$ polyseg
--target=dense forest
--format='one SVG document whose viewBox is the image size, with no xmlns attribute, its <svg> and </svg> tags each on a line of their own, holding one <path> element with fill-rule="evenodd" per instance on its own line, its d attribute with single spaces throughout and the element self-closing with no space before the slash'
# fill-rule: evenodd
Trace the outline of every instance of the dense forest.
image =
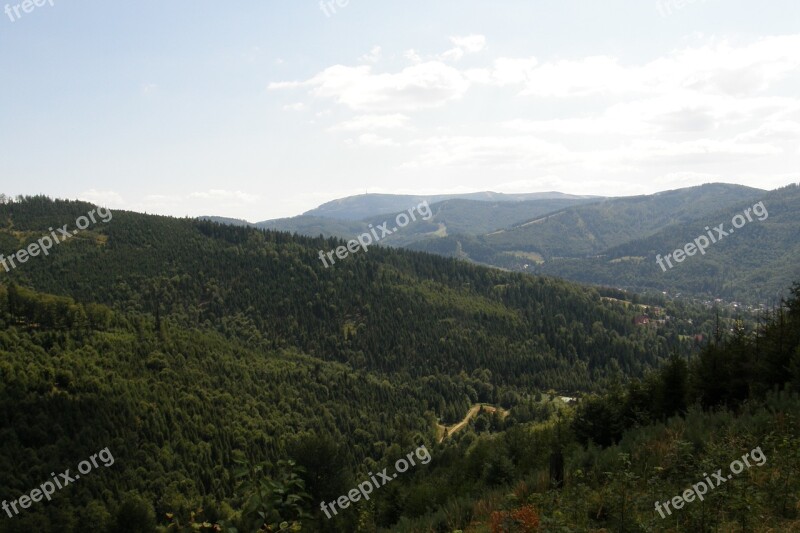
<svg viewBox="0 0 800 533">
<path fill-rule="evenodd" d="M 690 362 L 676 356 L 645 377 L 611 387 L 605 394 L 587 396 L 573 409 L 558 412 L 545 421 L 518 423 L 494 435 L 485 423 L 438 450 L 425 478 L 404 495 L 411 502 L 420 486 L 438 506 L 425 516 L 414 518 L 415 510 L 403 509 L 401 522 L 391 531 L 474 531 L 511 532 L 556 531 L 637 532 L 660 531 L 725 532 L 751 531 L 768 532 L 800 531 L 800 285 L 795 285 L 785 306 L 770 315 L 753 331 L 741 324 L 728 333 L 720 332 Z M 655 506 L 671 499 L 716 473 L 725 479 L 714 478 L 703 500 L 687 500 L 678 511 L 660 514 Z M 757 448 L 760 461 L 739 469 L 731 464 Z"/>
<path fill-rule="evenodd" d="M 198 530 L 257 531 L 263 524 L 306 531 L 453 530 L 481 520 L 473 504 L 501 514 L 506 500 L 481 505 L 483 496 L 540 473 L 556 440 L 566 451 L 569 468 L 608 453 L 629 435 L 674 416 L 734 416 L 698 411 L 723 405 L 736 411 L 751 395 L 789 410 L 795 397 L 769 391 L 782 384 L 797 345 L 796 304 L 770 318 L 755 338 L 726 313 L 678 301 L 642 301 L 619 291 L 590 289 L 551 278 L 502 272 L 416 252 L 375 247 L 325 270 L 318 261 L 317 251 L 333 249 L 340 241 L 214 223 L 115 211 L 109 223 L 92 227 L 0 278 L 0 498 L 12 500 L 107 446 L 115 456 L 114 466 L 97 470 L 15 517 L 2 516 L 0 532 Z M 90 204 L 29 196 L 0 206 L 0 250 L 8 255 L 93 208 Z M 431 452 L 432 464 L 417 467 L 377 493 L 368 505 L 356 506 L 328 521 L 318 505 L 344 494 L 369 472 L 377 471 L 424 443 Z M 479 401 L 511 410 L 507 418 L 481 413 L 465 430 L 438 443 L 437 424 L 453 424 Z M 525 496 L 537 509 L 520 515 L 545 517 L 559 508 L 542 504 L 542 491 Z M 584 398 L 575 412 L 556 397 L 594 392 L 612 395 Z M 614 520 L 614 507 L 601 502 L 595 523 Z M 585 491 L 613 489 L 600 475 Z M 697 379 L 722 370 L 709 391 Z M 728 366 L 729 352 L 738 346 L 737 366 Z M 765 351 L 778 335 L 782 341 L 774 353 Z M 563 497 L 576 486 L 568 474 Z M 730 345 L 720 339 L 732 328 Z M 443 515 L 460 517 L 442 525 Z M 636 321 L 652 314 L 651 325 Z M 755 414 L 760 404 L 745 404 Z M 673 401 L 675 389 L 686 393 Z"/>
</svg>

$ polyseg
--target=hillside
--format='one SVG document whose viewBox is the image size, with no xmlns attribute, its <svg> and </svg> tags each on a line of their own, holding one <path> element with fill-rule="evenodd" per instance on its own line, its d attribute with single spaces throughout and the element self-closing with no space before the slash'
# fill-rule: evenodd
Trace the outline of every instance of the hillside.
<svg viewBox="0 0 800 533">
<path fill-rule="evenodd" d="M 461 235 L 453 236 L 446 242 L 417 242 L 409 248 L 440 253 L 449 249 L 451 256 L 457 248 L 464 256 L 483 262 L 503 266 L 524 262 L 524 254 L 534 255 L 537 262 L 566 257 L 584 257 L 600 254 L 609 248 L 654 235 L 667 226 L 693 221 L 726 207 L 757 200 L 765 192 L 743 186 L 722 184 L 711 184 L 644 196 L 617 198 L 570 207 L 521 222 L 508 229 L 499 228 L 481 236 Z M 511 258 L 516 254 L 522 259 L 515 261 Z"/>
<path fill-rule="evenodd" d="M 472 403 L 485 402 L 513 408 L 524 395 L 535 389 L 592 390 L 628 375 L 640 375 L 676 351 L 689 354 L 697 349 L 687 334 L 709 335 L 714 327 L 711 314 L 702 308 L 670 307 L 670 313 L 683 318 L 658 329 L 633 326 L 636 311 L 602 298 L 600 293 L 560 281 L 484 269 L 444 258 L 388 248 L 373 248 L 327 269 L 321 265 L 316 252 L 337 247 L 338 242 L 213 223 L 116 211 L 107 224 L 94 226 L 7 273 L 0 271 L 0 395 L 2 494 L 15 497 L 46 479 L 47 472 L 59 471 L 108 446 L 116 463 L 57 495 L 57 505 L 40 505 L 0 524 L 0 531 L 75 531 L 96 523 L 98 531 L 150 531 L 148 524 L 164 523 L 168 512 L 184 518 L 202 505 L 209 520 L 246 521 L 245 500 L 251 494 L 233 466 L 241 457 L 291 486 L 300 474 L 311 498 L 334 498 L 363 473 L 415 442 L 435 446 L 436 418 L 450 424 L 461 419 Z M 91 210 L 91 204 L 34 198 L 0 206 L 0 249 L 6 256 Z M 341 530 L 340 522 L 317 523 L 319 512 L 309 523 L 322 530 Z M 289 501 L 281 514 L 294 516 Z M 292 457 L 295 466 L 276 463 Z"/>
<path fill-rule="evenodd" d="M 707 298 L 720 297 L 730 300 L 773 303 L 779 300 L 793 280 L 800 279 L 800 264 L 797 260 L 800 255 L 800 186 L 794 185 L 761 194 L 755 201 L 762 202 L 765 211 L 731 235 L 709 246 L 705 254 L 698 254 L 665 270 L 656 264 L 656 254 L 663 256 L 694 241 L 699 236 L 707 234 L 705 227 L 714 227 L 723 222 L 725 231 L 732 229 L 732 218 L 754 204 L 752 199 L 705 214 L 701 218 L 668 226 L 648 238 L 640 239 L 604 250 L 597 258 L 565 259 L 545 264 L 533 271 L 553 274 L 581 282 L 605 284 L 637 290 L 666 291 Z"/>
<path fill-rule="evenodd" d="M 541 405 L 535 397 L 511 410 L 509 425 L 484 415 L 448 440 L 425 474 L 405 495 L 402 520 L 395 526 L 378 530 L 402 533 L 459 530 L 472 533 L 583 531 L 597 533 L 612 531 L 671 531 L 709 533 L 721 531 L 784 532 L 800 531 L 800 285 L 795 285 L 783 307 L 770 315 L 756 331 L 740 325 L 714 339 L 688 362 L 677 356 L 644 379 L 613 387 L 603 395 L 585 397 L 573 408 L 551 414 L 533 408 Z M 426 508 L 422 500 L 437 503 Z"/>
<path fill-rule="evenodd" d="M 597 203 L 569 208 L 547 216 L 522 223 L 509 230 L 499 230 L 486 235 L 485 243 L 501 251 L 524 251 L 540 253 L 546 260 L 556 257 L 581 257 L 597 254 L 611 247 L 623 244 L 632 240 L 649 236 L 666 226 L 697 220 L 698 216 L 730 206 L 756 201 L 765 191 L 737 185 L 719 184 L 710 184 L 701 186 L 663 192 L 652 195 L 610 199 Z"/>
<path fill-rule="evenodd" d="M 555 280 L 505 274 L 431 256 L 385 248 L 369 248 L 326 270 L 318 258 L 318 251 L 336 248 L 341 241 L 306 238 L 198 221 L 115 212 L 113 223 L 96 228 L 103 241 L 88 238 L 70 241 L 54 249 L 46 260 L 31 261 L 10 273 L 9 280 L 47 292 L 66 295 L 83 301 L 118 306 L 125 304 L 140 312 L 177 314 L 189 323 L 218 322 L 225 317 L 243 313 L 276 347 L 293 346 L 319 356 L 375 369 L 398 370 L 395 364 L 412 373 L 470 371 L 485 365 L 511 380 L 520 379 L 529 384 L 552 382 L 554 370 L 570 368 L 561 357 L 579 354 L 587 362 L 606 358 L 607 350 L 595 341 L 586 343 L 592 324 L 602 317 L 603 328 L 624 337 L 635 332 L 625 315 L 608 308 L 597 293 Z M 74 219 L 91 206 L 79 203 L 49 204 L 36 198 L 28 204 L 3 206 L 0 214 L 15 231 L 3 230 L 3 249 L 13 250 L 58 221 Z M 636 340 L 654 344 L 631 346 L 624 365 L 639 368 L 655 361 L 661 351 L 653 338 Z M 511 369 L 534 360 L 531 351 L 551 362 L 544 374 L 519 374 Z M 394 332 L 415 330 L 415 337 L 399 344 Z M 576 327 L 567 343 L 558 328 Z M 391 322 L 391 329 L 379 326 Z"/>
</svg>

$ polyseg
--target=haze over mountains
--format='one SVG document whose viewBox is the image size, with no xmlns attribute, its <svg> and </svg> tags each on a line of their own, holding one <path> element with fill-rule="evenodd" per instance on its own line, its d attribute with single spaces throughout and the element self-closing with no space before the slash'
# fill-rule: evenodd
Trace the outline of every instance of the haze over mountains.
<svg viewBox="0 0 800 533">
<path fill-rule="evenodd" d="M 296 217 L 259 222 L 253 226 L 307 235 L 352 239 L 422 201 L 429 202 L 433 215 L 429 220 L 419 220 L 383 239 L 380 244 L 409 248 L 511 270 L 543 273 L 580 281 L 640 291 L 655 291 L 701 298 L 720 298 L 767 304 L 779 296 L 791 280 L 800 276 L 800 267 L 794 259 L 800 251 L 800 193 L 794 184 L 772 192 L 739 185 L 716 183 L 641 196 L 612 198 L 546 193 L 507 195 L 488 192 L 460 195 L 426 196 L 394 195 L 360 195 L 332 201 Z M 746 225 L 738 235 L 667 272 L 658 267 L 655 256 L 668 254 L 706 232 L 704 227 L 730 221 L 732 216 L 762 200 L 770 215 L 766 220 Z M 753 283 L 771 268 L 775 274 L 768 283 Z M 216 218 L 222 222 L 240 224 L 245 222 Z"/>
</svg>

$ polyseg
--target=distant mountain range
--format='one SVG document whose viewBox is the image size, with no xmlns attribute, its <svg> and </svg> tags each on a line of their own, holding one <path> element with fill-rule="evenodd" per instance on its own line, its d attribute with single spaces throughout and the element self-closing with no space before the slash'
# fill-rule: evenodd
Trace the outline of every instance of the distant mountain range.
<svg viewBox="0 0 800 533">
<path fill-rule="evenodd" d="M 552 275 L 578 281 L 640 291 L 657 291 L 703 298 L 713 298 L 770 303 L 800 274 L 797 258 L 800 247 L 800 189 L 796 184 L 774 191 L 729 184 L 717 183 L 639 196 L 614 198 L 570 195 L 556 192 L 511 195 L 489 192 L 439 196 L 367 194 L 335 200 L 296 217 L 264 221 L 254 224 L 238 220 L 207 216 L 211 220 L 237 225 L 247 225 L 313 236 L 337 237 L 349 240 L 427 200 L 433 215 L 427 220 L 419 220 L 383 239 L 381 243 L 465 260 L 504 269 Z M 758 202 L 763 201 L 770 218 L 746 224 L 735 237 L 709 247 L 707 253 L 692 257 L 666 272 L 656 264 L 656 254 L 667 255 L 706 232 L 705 227 L 730 222 L 732 217 Z"/>
<path fill-rule="evenodd" d="M 303 214 L 305 216 L 329 218 L 357 221 L 385 213 L 395 213 L 403 211 L 426 200 L 429 204 L 445 202 L 451 200 L 469 200 L 496 203 L 509 203 L 536 200 L 584 200 L 600 197 L 584 196 L 577 196 L 556 192 L 549 192 L 518 194 L 505 194 L 486 191 L 476 193 L 441 195 L 408 195 L 368 194 L 349 197 L 328 202 Z"/>
</svg>

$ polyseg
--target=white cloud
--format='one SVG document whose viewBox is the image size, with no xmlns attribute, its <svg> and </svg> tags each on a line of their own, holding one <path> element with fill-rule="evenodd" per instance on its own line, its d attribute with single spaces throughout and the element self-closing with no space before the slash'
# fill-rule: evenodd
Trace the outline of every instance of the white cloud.
<svg viewBox="0 0 800 533">
<path fill-rule="evenodd" d="M 404 52 L 403 57 L 410 61 L 414 63 L 419 63 L 423 61 L 421 56 L 415 51 L 415 50 L 411 49 Z"/>
<path fill-rule="evenodd" d="M 334 126 L 331 130 L 342 130 L 346 131 L 361 130 L 389 129 L 404 128 L 408 127 L 409 117 L 403 114 L 372 114 L 360 115 Z"/>
<path fill-rule="evenodd" d="M 452 166 L 490 166 L 502 168 L 513 167 L 547 166 L 568 162 L 569 151 L 563 146 L 530 136 L 439 136 L 410 142 L 409 146 L 421 148 L 421 154 L 414 160 L 403 165 L 408 168 Z"/>
<path fill-rule="evenodd" d="M 601 171 L 628 170 L 649 166 L 705 164 L 727 162 L 738 159 L 782 154 L 782 149 L 768 144 L 746 143 L 701 139 L 683 142 L 675 142 L 660 140 L 636 140 L 608 149 L 580 150 L 571 149 L 567 146 L 530 135 L 513 136 L 440 136 L 409 142 L 408 146 L 419 148 L 419 154 L 412 160 L 404 164 L 404 168 L 432 168 L 454 166 L 481 167 L 493 167 L 499 169 L 539 169 L 557 166 Z"/>
<path fill-rule="evenodd" d="M 644 64 L 627 66 L 621 64 L 617 58 L 600 56 L 543 63 L 536 68 L 525 71 L 526 81 L 521 94 L 546 97 L 567 97 L 607 94 L 662 93 L 666 91 L 687 89 L 710 94 L 725 94 L 734 96 L 751 95 L 762 92 L 800 67 L 800 35 L 765 37 L 748 45 L 735 46 L 727 41 L 711 42 L 677 51 Z"/>
<path fill-rule="evenodd" d="M 654 97 L 676 92 L 729 97 L 756 96 L 800 68 L 800 35 L 770 37 L 737 47 L 726 41 L 712 41 L 682 49 L 640 65 L 623 65 L 618 58 L 601 55 L 572 59 L 542 62 L 535 57 L 497 57 L 489 67 L 460 70 L 444 64 L 443 60 L 456 60 L 486 48 L 486 38 L 481 35 L 450 38 L 456 47 L 438 56 L 438 60 L 425 60 L 414 50 L 405 51 L 405 57 L 418 64 L 395 73 L 374 74 L 369 66 L 353 67 L 337 65 L 328 68 L 306 81 L 276 82 L 269 85 L 270 90 L 310 87 L 313 95 L 334 99 L 353 108 L 363 108 L 384 103 L 389 107 L 399 108 L 416 107 L 408 102 L 412 94 L 425 107 L 431 107 L 430 99 L 437 105 L 464 94 L 473 82 L 503 86 L 520 84 L 520 95 L 536 97 L 580 97 L 599 95 Z M 374 59 L 380 56 L 380 47 L 375 47 L 371 53 L 363 58 Z M 393 106 L 391 101 L 404 100 Z"/>
<path fill-rule="evenodd" d="M 375 111 L 409 111 L 440 106 L 451 100 L 458 99 L 468 90 L 470 82 L 456 69 L 439 62 L 426 62 L 406 68 L 397 73 L 374 74 L 370 66 L 349 67 L 341 65 L 330 67 L 308 80 L 300 82 L 279 82 L 268 85 L 270 90 L 286 89 L 308 87 L 314 97 L 333 100 L 354 110 Z"/>
<path fill-rule="evenodd" d="M 486 45 L 486 39 L 484 35 L 472 35 L 461 37 L 451 37 L 450 40 L 456 46 L 440 55 L 436 58 L 443 61 L 457 61 L 461 59 L 467 54 L 476 53 L 484 49 Z"/>
<path fill-rule="evenodd" d="M 707 173 L 688 171 L 682 171 L 667 173 L 653 179 L 654 183 L 665 186 L 669 188 L 680 188 L 690 186 L 701 183 L 711 183 L 724 181 L 724 177 L 718 174 Z"/>
<path fill-rule="evenodd" d="M 776 155 L 783 152 L 780 148 L 768 144 L 742 143 L 728 140 L 722 141 L 707 139 L 699 139 L 685 142 L 673 142 L 661 140 L 637 140 L 616 150 L 604 152 L 606 155 L 602 157 L 619 161 L 650 161 L 659 160 L 675 164 L 676 158 L 707 159 L 712 159 L 720 156 L 728 158 L 739 156 L 753 156 Z"/>
<path fill-rule="evenodd" d="M 306 105 L 302 102 L 298 102 L 298 103 L 289 104 L 282 106 L 282 109 L 286 111 L 303 111 L 306 109 Z"/>
<path fill-rule="evenodd" d="M 608 106 L 599 113 L 581 117 L 546 120 L 515 119 L 501 123 L 504 127 L 528 133 L 551 133 L 581 135 L 616 134 L 623 135 L 649 135 L 675 133 L 713 133 L 729 127 L 756 125 L 773 116 L 784 114 L 783 110 L 790 109 L 800 104 L 800 100 L 762 96 L 745 98 L 726 95 L 708 95 L 686 90 L 678 90 L 651 97 L 630 100 Z M 783 121 L 779 128 L 791 128 L 790 121 Z"/>
<path fill-rule="evenodd" d="M 381 59 L 382 55 L 382 48 L 379 46 L 374 46 L 368 54 L 361 56 L 359 60 L 362 62 L 371 63 L 377 63 Z"/>
<path fill-rule="evenodd" d="M 768 121 L 757 128 L 737 136 L 736 139 L 742 141 L 758 140 L 789 141 L 800 138 L 800 123 L 791 121 Z"/>
<path fill-rule="evenodd" d="M 358 137 L 358 143 L 362 145 L 368 146 L 372 146 L 389 147 L 399 146 L 399 144 L 392 139 L 384 137 L 379 136 L 371 133 L 366 133 L 368 134 L 363 134 Z"/>
<path fill-rule="evenodd" d="M 459 48 L 463 49 L 467 53 L 475 53 L 484 49 L 486 45 L 486 37 L 483 35 L 472 34 L 472 35 L 461 37 L 451 37 L 451 42 Z"/>
<path fill-rule="evenodd" d="M 504 122 L 500 125 L 506 128 L 520 132 L 540 134 L 551 133 L 567 135 L 586 135 L 593 136 L 597 135 L 614 134 L 634 135 L 652 132 L 653 128 L 646 124 L 637 117 L 626 117 L 617 119 L 611 114 L 605 114 L 600 116 L 590 117 L 543 120 L 536 121 L 534 120 L 516 119 Z"/>
<path fill-rule="evenodd" d="M 425 56 L 416 50 L 407 50 L 403 56 L 414 65 L 377 73 L 373 65 L 331 66 L 304 81 L 271 83 L 270 90 L 307 90 L 313 99 L 329 101 L 356 112 L 329 130 L 366 132 L 345 142 L 355 146 L 402 147 L 407 159 L 398 168 L 420 175 L 419 170 L 429 170 L 431 176 L 450 171 L 460 174 L 497 170 L 498 175 L 520 177 L 511 184 L 542 174 L 555 184 L 608 182 L 609 187 L 632 187 L 627 180 L 636 181 L 636 191 L 644 192 L 658 183 L 674 186 L 689 185 L 711 181 L 731 181 L 736 174 L 762 169 L 775 177 L 797 160 L 796 138 L 800 138 L 800 98 L 785 88 L 796 82 L 800 67 L 800 34 L 741 43 L 697 37 L 693 44 L 632 65 L 608 54 L 550 60 L 532 56 L 488 58 L 482 53 L 467 68 L 449 62 L 486 50 L 486 39 L 479 35 L 451 38 L 454 48 L 438 56 Z M 417 139 L 409 142 L 378 136 L 375 131 L 409 127 L 410 115 L 457 102 L 474 88 L 475 98 L 456 112 L 457 122 L 424 130 L 416 120 Z M 513 118 L 493 123 L 475 119 L 480 97 L 486 106 L 480 114 Z M 508 102 L 509 91 L 517 93 L 517 100 Z"/>
<path fill-rule="evenodd" d="M 577 60 L 566 60 L 545 63 L 527 70 L 520 70 L 516 75 L 524 78 L 524 88 L 520 94 L 543 97 L 576 97 L 596 94 L 629 92 L 636 91 L 640 84 L 635 69 L 627 69 L 615 58 L 604 56 L 595 56 Z"/>
<path fill-rule="evenodd" d="M 539 63 L 535 57 L 523 58 L 504 58 L 499 58 L 494 61 L 493 69 L 487 72 L 487 82 L 501 85 L 518 84 L 528 82 L 534 69 Z"/>
<path fill-rule="evenodd" d="M 206 191 L 194 192 L 187 196 L 191 199 L 195 199 L 231 202 L 254 203 L 259 200 L 259 196 L 239 191 L 232 191 L 217 189 L 213 189 Z"/>
</svg>

